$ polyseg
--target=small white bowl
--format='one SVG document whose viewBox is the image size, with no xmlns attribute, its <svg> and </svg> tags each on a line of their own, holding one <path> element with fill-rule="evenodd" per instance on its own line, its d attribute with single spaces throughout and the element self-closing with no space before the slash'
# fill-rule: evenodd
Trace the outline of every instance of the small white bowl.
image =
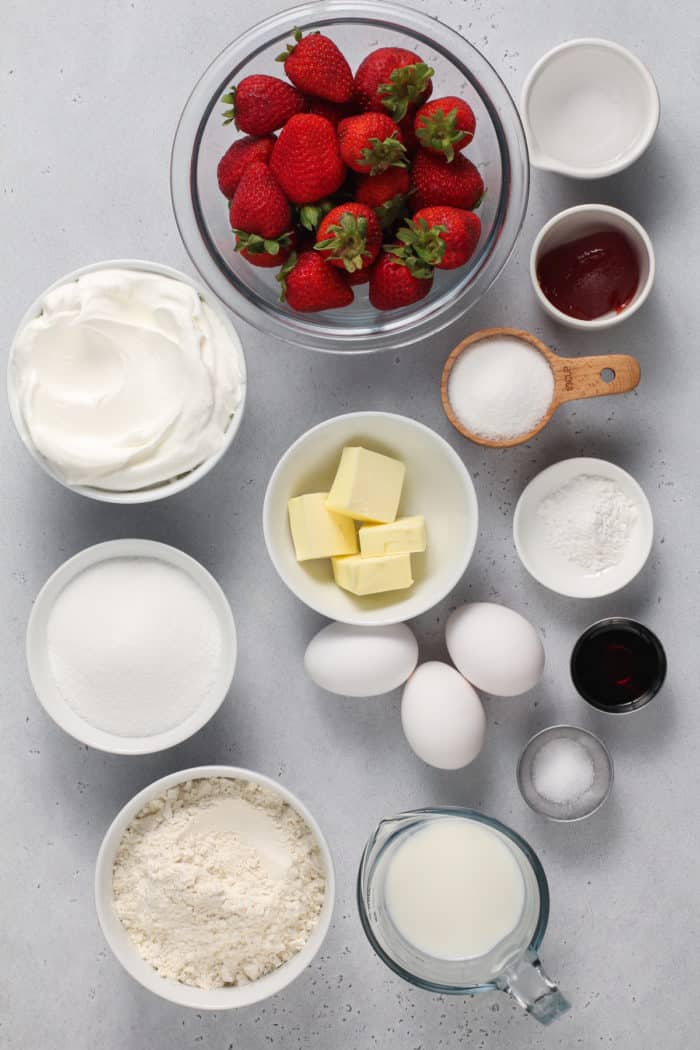
<svg viewBox="0 0 700 1050">
<path fill-rule="evenodd" d="M 581 330 L 600 330 L 609 328 L 624 321 L 635 313 L 649 297 L 655 278 L 655 258 L 652 243 L 646 231 L 638 221 L 622 210 L 604 204 L 584 204 L 569 208 L 554 215 L 541 229 L 535 239 L 530 253 L 530 274 L 532 286 L 541 305 L 553 319 L 564 325 Z M 630 242 L 637 256 L 639 267 L 639 284 L 631 300 L 621 311 L 612 311 L 592 320 L 574 318 L 559 310 L 544 294 L 537 276 L 537 268 L 541 257 L 549 251 L 571 241 L 600 231 L 615 231 L 624 234 Z"/>
<path fill-rule="evenodd" d="M 231 608 L 221 588 L 213 577 L 200 563 L 176 548 L 154 541 L 139 539 L 122 539 L 98 544 L 85 549 L 62 564 L 46 582 L 36 598 L 28 623 L 26 639 L 26 654 L 30 678 L 37 697 L 46 712 L 60 728 L 82 743 L 99 750 L 122 755 L 150 754 L 174 746 L 189 738 L 209 721 L 220 707 L 231 686 L 237 658 L 237 634 Z M 216 686 L 205 701 L 181 723 L 161 733 L 143 737 L 121 736 L 99 729 L 81 717 L 66 701 L 56 686 L 51 672 L 46 635 L 48 620 L 55 602 L 62 591 L 75 577 L 90 567 L 117 558 L 139 558 L 158 559 L 186 573 L 205 594 L 220 623 L 223 648 L 222 661 Z"/>
<path fill-rule="evenodd" d="M 362 626 L 381 626 L 402 622 L 424 613 L 444 598 L 458 584 L 473 554 L 478 532 L 478 507 L 473 482 L 461 458 L 443 438 L 424 425 L 408 417 L 382 412 L 359 412 L 331 418 L 307 431 L 283 454 L 268 483 L 263 510 L 263 530 L 268 553 L 282 580 L 301 601 L 330 620 Z M 411 556 L 415 583 L 410 589 L 365 597 L 356 596 L 335 585 L 330 558 L 297 563 L 289 529 L 287 503 L 290 498 L 310 492 L 327 491 L 333 480 L 344 445 L 359 445 L 400 459 L 406 466 L 406 476 L 399 511 L 400 516 L 421 514 L 425 517 L 428 537 L 427 552 Z"/>
<path fill-rule="evenodd" d="M 520 108 L 533 166 L 582 179 L 594 179 L 612 175 L 631 165 L 647 148 L 658 126 L 660 111 L 658 91 L 650 72 L 634 55 L 620 45 L 604 39 L 583 38 L 568 41 L 552 49 L 537 62 L 528 75 L 522 89 Z"/>
<path fill-rule="evenodd" d="M 319 950 L 328 932 L 334 907 L 335 891 L 334 866 L 327 842 L 316 820 L 299 799 L 277 781 L 262 774 L 238 767 L 212 765 L 192 768 L 163 777 L 142 790 L 123 807 L 107 830 L 97 857 L 95 876 L 95 900 L 98 919 L 104 936 L 115 957 L 131 977 L 149 991 L 173 1003 L 194 1009 L 219 1011 L 252 1005 L 278 993 L 290 984 L 311 962 Z M 124 833 L 139 811 L 150 801 L 174 786 L 188 781 L 213 777 L 244 779 L 259 784 L 277 793 L 303 817 L 317 840 L 325 868 L 326 884 L 325 899 L 316 925 L 309 939 L 298 954 L 270 973 L 245 985 L 211 989 L 194 987 L 163 977 L 141 957 L 116 913 L 113 904 L 113 865 Z"/>
<path fill-rule="evenodd" d="M 129 259 L 118 259 L 97 262 L 72 271 L 59 279 L 42 292 L 25 313 L 18 326 L 8 355 L 7 392 L 11 417 L 20 438 L 32 457 L 46 473 L 68 490 L 99 501 L 116 504 L 142 504 L 156 501 L 183 491 L 205 476 L 219 462 L 233 442 L 242 421 L 247 394 L 247 375 L 245 358 L 239 335 L 217 298 L 189 276 L 165 265 L 148 261 Z M 107 269 L 120 269 L 141 271 L 171 278 L 191 286 L 214 313 L 229 332 L 241 379 L 241 396 L 239 404 L 226 430 L 224 443 L 217 452 L 191 471 L 163 483 L 143 489 L 127 491 L 114 491 L 91 486 L 69 485 L 36 450 L 22 418 L 12 377 L 15 346 L 19 335 L 28 323 L 40 315 L 44 298 L 55 289 L 76 280 L 86 274 Z"/>
<path fill-rule="evenodd" d="M 524 489 L 515 508 L 513 527 L 515 547 L 522 563 L 528 572 L 545 587 L 564 596 L 580 598 L 599 598 L 616 592 L 636 577 L 647 561 L 653 541 L 653 517 L 647 497 L 635 479 L 616 464 L 596 458 L 577 457 L 558 462 L 539 473 Z M 594 572 L 572 563 L 548 544 L 538 514 L 538 508 L 544 499 L 580 475 L 602 476 L 615 482 L 637 507 L 638 515 L 627 550 L 619 563 L 602 571 Z"/>
</svg>

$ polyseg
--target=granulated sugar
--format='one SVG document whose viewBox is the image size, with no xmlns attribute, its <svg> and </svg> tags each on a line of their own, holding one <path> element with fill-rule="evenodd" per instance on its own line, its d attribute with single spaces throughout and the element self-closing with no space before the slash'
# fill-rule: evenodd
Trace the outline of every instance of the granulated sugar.
<svg viewBox="0 0 700 1050">
<path fill-rule="evenodd" d="M 47 623 L 48 656 L 52 677 L 63 698 L 83 719 L 98 729 L 124 737 L 152 736 L 179 725 L 210 696 L 218 680 L 222 658 L 223 642 L 218 616 L 204 592 L 186 572 L 155 558 L 116 558 L 89 567 L 69 582 L 54 604 Z"/>
<path fill-rule="evenodd" d="M 454 413 L 465 428 L 478 436 L 492 440 L 507 440 L 528 433 L 544 418 L 552 402 L 554 391 L 553 373 L 545 357 L 525 341 L 512 337 L 494 337 L 476 342 L 458 357 L 449 376 L 448 394 Z"/>
</svg>

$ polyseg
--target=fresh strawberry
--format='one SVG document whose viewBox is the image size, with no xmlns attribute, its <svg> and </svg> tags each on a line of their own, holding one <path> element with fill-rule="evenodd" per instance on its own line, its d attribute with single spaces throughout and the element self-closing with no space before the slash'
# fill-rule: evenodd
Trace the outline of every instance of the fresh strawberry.
<svg viewBox="0 0 700 1050">
<path fill-rule="evenodd" d="M 415 106 L 409 106 L 408 110 L 406 114 L 399 123 L 403 143 L 408 155 L 412 157 L 419 147 L 419 142 L 415 132 L 414 123 L 417 110 Z"/>
<path fill-rule="evenodd" d="M 304 111 L 306 104 L 304 96 L 295 88 L 281 79 L 263 74 L 256 74 L 245 77 L 237 86 L 232 86 L 229 92 L 222 97 L 222 101 L 230 107 L 224 113 L 224 125 L 234 121 L 237 128 L 247 134 L 257 136 L 265 136 L 284 126 L 293 115 Z"/>
<path fill-rule="evenodd" d="M 462 100 L 452 95 L 442 98 L 432 100 L 421 107 L 416 114 L 414 125 L 415 133 L 422 147 L 429 152 L 445 157 L 450 163 L 453 159 L 456 151 L 462 151 L 473 139 L 476 123 L 474 114 L 470 106 Z"/>
<path fill-rule="evenodd" d="M 460 154 L 455 155 L 454 160 L 450 163 L 444 158 L 419 149 L 414 160 L 412 169 L 413 207 L 419 209 L 435 205 L 444 205 L 469 210 L 476 206 L 484 193 L 484 183 L 478 170 L 470 160 Z"/>
<path fill-rule="evenodd" d="M 292 230 L 285 233 L 273 240 L 263 238 L 255 234 L 240 233 L 236 234 L 235 250 L 252 265 L 263 268 L 276 268 L 282 266 L 290 256 L 297 243 L 296 233 Z"/>
<path fill-rule="evenodd" d="M 318 115 L 327 118 L 336 128 L 341 121 L 355 113 L 355 109 L 352 102 L 346 103 L 337 103 L 313 96 L 306 96 L 307 103 L 306 112 Z"/>
<path fill-rule="evenodd" d="M 277 276 L 282 288 L 281 297 L 292 309 L 302 312 L 312 312 L 343 307 L 353 302 L 354 294 L 345 277 L 338 269 L 328 264 L 317 251 L 302 251 L 297 257 L 294 253 Z"/>
<path fill-rule="evenodd" d="M 291 212 L 288 202 L 267 165 L 260 162 L 255 162 L 247 167 L 243 173 L 230 206 L 229 215 L 231 226 L 237 234 L 244 233 L 255 234 L 265 239 L 274 239 L 291 228 Z"/>
<path fill-rule="evenodd" d="M 348 63 L 335 43 L 326 36 L 317 31 L 304 38 L 300 29 L 294 29 L 294 44 L 288 44 L 286 51 L 277 57 L 277 61 L 284 62 L 285 72 L 293 84 L 300 90 L 337 103 L 347 102 L 352 98 L 354 85 L 352 72 Z"/>
<path fill-rule="evenodd" d="M 415 213 L 412 221 L 408 220 L 397 236 L 402 243 L 411 245 L 418 257 L 439 269 L 453 269 L 464 265 L 473 255 L 481 235 L 481 223 L 479 217 L 473 212 L 446 206 L 434 206 L 422 209 Z"/>
<path fill-rule="evenodd" d="M 382 245 L 382 231 L 372 208 L 360 203 L 341 204 L 332 209 L 323 220 L 318 228 L 316 248 L 330 263 L 351 273 L 368 268 L 376 258 Z"/>
<path fill-rule="evenodd" d="M 384 47 L 371 52 L 361 63 L 355 75 L 354 86 L 355 99 L 361 109 L 367 111 L 388 112 L 398 123 L 406 114 L 410 104 L 420 104 L 428 98 L 432 90 L 431 77 L 435 71 L 415 53 L 398 47 Z"/>
<path fill-rule="evenodd" d="M 393 166 L 401 167 L 406 165 L 405 153 L 398 125 L 385 114 L 374 112 L 366 112 L 346 119 L 340 122 L 337 130 L 340 153 L 344 162 L 354 171 L 376 175 Z"/>
<path fill-rule="evenodd" d="M 254 162 L 267 163 L 276 139 L 275 134 L 257 138 L 249 135 L 236 140 L 222 157 L 217 168 L 217 178 L 219 187 L 222 193 L 230 200 L 234 194 L 244 170 L 250 164 Z"/>
<path fill-rule="evenodd" d="M 286 123 L 273 149 L 270 159 L 270 169 L 278 181 L 288 199 L 298 204 L 312 203 L 335 192 L 344 182 L 346 171 L 345 166 L 340 156 L 335 128 L 326 118 L 312 114 L 296 114 Z"/>
<path fill-rule="evenodd" d="M 372 176 L 359 176 L 356 183 L 355 200 L 374 209 L 382 229 L 388 229 L 407 213 L 407 207 L 409 199 L 410 177 L 407 169 L 393 167 L 378 175 Z"/>
<path fill-rule="evenodd" d="M 370 272 L 369 291 L 369 298 L 372 305 L 378 310 L 390 310 L 410 305 L 424 298 L 429 292 L 432 286 L 433 274 L 432 267 L 423 264 L 408 250 L 399 245 L 394 245 L 382 252 Z"/>
<path fill-rule="evenodd" d="M 346 272 L 345 276 L 349 285 L 354 286 L 368 283 L 370 279 L 370 269 L 363 269 L 361 270 L 357 270 L 351 273 Z"/>
</svg>

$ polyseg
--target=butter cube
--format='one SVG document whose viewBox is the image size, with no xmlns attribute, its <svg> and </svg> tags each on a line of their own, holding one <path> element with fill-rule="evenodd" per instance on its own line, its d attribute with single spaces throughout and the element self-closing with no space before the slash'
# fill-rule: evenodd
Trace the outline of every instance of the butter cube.
<svg viewBox="0 0 700 1050">
<path fill-rule="evenodd" d="M 364 525 L 359 530 L 360 551 L 363 557 L 393 554 L 421 552 L 425 551 L 427 544 L 425 522 L 423 516 L 412 516 L 397 519 L 392 523 L 376 525 Z"/>
<path fill-rule="evenodd" d="M 364 557 L 357 555 L 346 557 L 333 557 L 332 562 L 335 582 L 344 589 L 361 596 L 408 588 L 413 584 L 410 554 L 393 554 L 377 557 Z"/>
<path fill-rule="evenodd" d="M 339 466 L 326 503 L 328 509 L 360 521 L 383 522 L 393 522 L 397 514 L 405 472 L 405 465 L 398 460 L 357 446 L 350 446 L 343 449 Z"/>
<path fill-rule="evenodd" d="M 318 558 L 355 554 L 358 548 L 356 531 L 354 524 L 349 518 L 329 511 L 326 506 L 327 493 L 312 493 L 293 498 L 288 501 L 288 508 L 290 527 L 297 560 L 302 561 Z"/>
</svg>

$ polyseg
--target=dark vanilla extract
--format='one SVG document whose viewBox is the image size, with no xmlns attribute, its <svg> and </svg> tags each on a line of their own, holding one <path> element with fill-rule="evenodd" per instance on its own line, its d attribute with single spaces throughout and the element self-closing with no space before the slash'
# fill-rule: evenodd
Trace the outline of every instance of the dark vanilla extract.
<svg viewBox="0 0 700 1050">
<path fill-rule="evenodd" d="M 584 699 L 597 708 L 615 713 L 634 710 L 644 705 L 656 695 L 664 681 L 666 670 L 666 660 L 663 648 L 657 637 L 641 624 L 621 618 L 612 618 L 593 625 L 579 639 L 572 654 L 571 671 L 575 686 Z"/>
</svg>

